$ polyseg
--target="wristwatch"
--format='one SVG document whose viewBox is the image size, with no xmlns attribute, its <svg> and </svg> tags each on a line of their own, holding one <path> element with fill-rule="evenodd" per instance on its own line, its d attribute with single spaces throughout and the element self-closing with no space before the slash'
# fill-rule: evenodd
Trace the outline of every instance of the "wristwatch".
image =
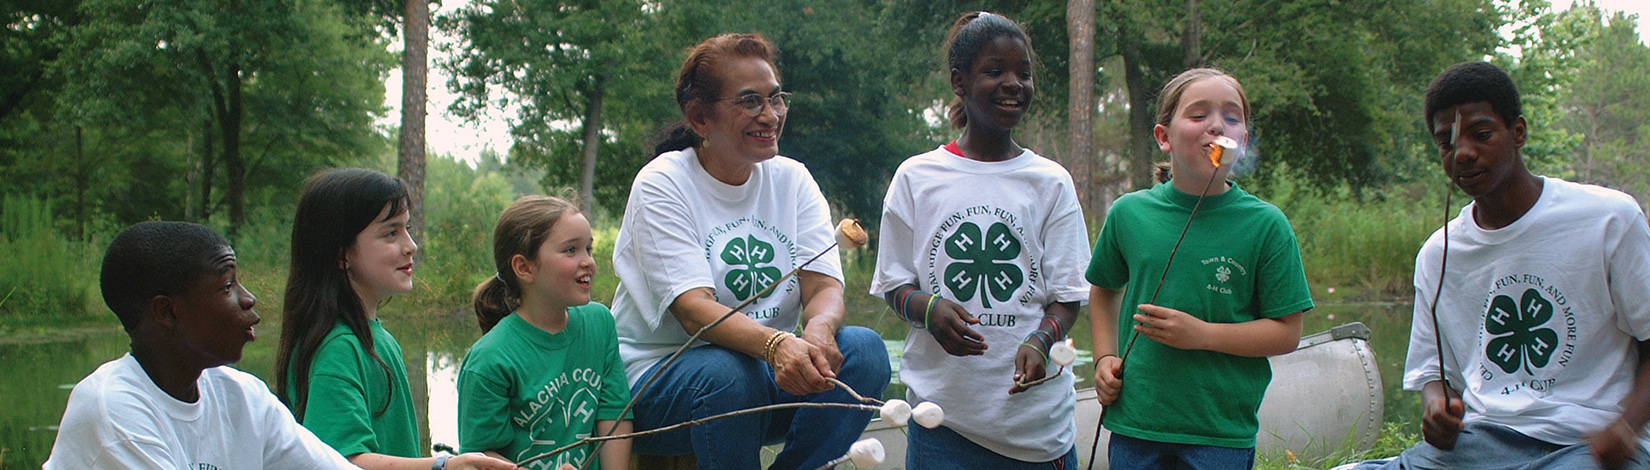
<svg viewBox="0 0 1650 470">
<path fill-rule="evenodd" d="M 452 455 L 440 455 L 435 457 L 435 459 L 431 466 L 431 470 L 445 470 L 446 463 L 451 456 Z"/>
</svg>

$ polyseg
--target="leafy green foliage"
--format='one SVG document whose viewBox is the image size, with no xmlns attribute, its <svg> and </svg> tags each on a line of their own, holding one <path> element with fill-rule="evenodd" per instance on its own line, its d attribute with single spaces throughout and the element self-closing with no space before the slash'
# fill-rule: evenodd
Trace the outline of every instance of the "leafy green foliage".
<svg viewBox="0 0 1650 470">
<path fill-rule="evenodd" d="M 48 73 L 17 113 L 0 116 L 0 139 L 19 143 L 0 153 L 9 164 L 0 175 L 31 193 L 50 196 L 61 213 L 73 214 L 81 233 L 87 224 L 105 216 L 123 224 L 151 218 L 207 220 L 210 214 L 271 198 L 290 200 L 300 178 L 317 168 L 358 160 L 383 146 L 370 121 L 382 98 L 381 78 L 392 58 L 361 23 L 349 21 L 334 3 L 323 0 L 290 0 L 223 4 L 203 1 L 150 3 L 131 0 L 91 0 L 67 3 L 73 22 L 40 20 L 40 24 L 64 25 L 32 46 L 59 50 L 39 57 Z M 227 182 L 230 191 L 211 194 Z"/>
<path fill-rule="evenodd" d="M 1304 269 L 1314 289 L 1336 287 L 1340 292 L 1335 299 L 1408 299 L 1412 289 L 1415 256 L 1424 242 L 1444 221 L 1441 182 L 1426 185 L 1412 184 L 1356 194 L 1345 184 L 1331 191 L 1316 191 L 1300 178 L 1291 176 L 1289 171 L 1280 171 L 1262 185 L 1259 181 L 1245 181 L 1246 187 L 1281 209 L 1289 218 L 1299 245 Z M 1458 198 L 1451 203 L 1457 208 L 1466 202 Z"/>
<path fill-rule="evenodd" d="M 621 209 L 630 180 L 646 158 L 642 143 L 650 127 L 637 123 L 655 121 L 667 108 L 630 104 L 668 95 L 667 76 L 671 67 L 662 41 L 655 41 L 658 16 L 644 13 L 645 2 L 632 0 L 614 1 L 500 0 L 478 2 L 434 20 L 436 26 L 464 37 L 452 60 L 438 64 L 458 77 L 450 86 L 462 95 L 451 109 L 458 115 L 473 118 L 498 108 L 514 109 L 512 161 L 547 170 L 543 183 L 550 187 L 578 187 L 586 124 L 603 130 L 595 144 L 598 157 L 595 198 L 610 210 Z M 596 121 L 585 123 L 594 107 L 600 114 Z"/>
<path fill-rule="evenodd" d="M 424 258 L 415 277 L 416 287 L 412 296 L 414 304 L 449 309 L 468 304 L 470 292 L 495 271 L 492 255 L 492 234 L 498 215 L 516 198 L 536 191 L 523 193 L 516 191 L 507 175 L 498 169 L 474 168 L 448 157 L 439 157 L 428 160 L 426 195 L 426 237 L 419 242 Z"/>
<path fill-rule="evenodd" d="M 1650 166 L 1645 162 L 1642 144 L 1650 141 L 1650 81 L 1650 50 L 1640 40 L 1636 31 L 1636 20 L 1619 12 L 1606 19 L 1597 7 L 1576 6 L 1565 15 L 1581 17 L 1592 31 L 1590 38 L 1577 52 L 1574 60 L 1575 76 L 1558 103 L 1565 115 L 1561 123 L 1546 123 L 1550 127 L 1561 124 L 1563 129 L 1579 137 L 1580 141 L 1567 162 L 1567 175 L 1579 181 L 1599 184 L 1625 191 L 1643 202 L 1650 198 Z"/>
<path fill-rule="evenodd" d="M 708 37 L 731 31 L 760 31 L 779 47 L 778 69 L 786 89 L 796 92 L 781 145 L 783 154 L 807 163 L 826 194 L 843 212 L 876 221 L 885 184 L 899 161 L 926 148 L 920 111 L 929 101 L 909 99 L 911 87 L 930 66 L 903 67 L 909 56 L 896 42 L 883 40 L 901 32 L 875 20 L 894 13 L 865 0 L 816 5 L 798 1 L 763 2 L 729 10 L 724 3 L 693 0 L 642 2 L 487 2 L 436 21 L 439 26 L 459 31 L 471 44 L 460 52 L 460 59 L 444 65 L 462 77 L 454 87 L 466 96 L 454 109 L 466 116 L 490 107 L 519 106 L 513 130 L 517 143 L 511 159 L 546 170 L 546 187 L 573 186 L 580 133 L 572 123 L 585 112 L 583 98 L 596 77 L 606 77 L 603 132 L 596 182 L 598 200 L 611 211 L 621 207 L 633 175 L 651 156 L 651 132 L 681 118 L 669 88 L 688 47 Z"/>
</svg>

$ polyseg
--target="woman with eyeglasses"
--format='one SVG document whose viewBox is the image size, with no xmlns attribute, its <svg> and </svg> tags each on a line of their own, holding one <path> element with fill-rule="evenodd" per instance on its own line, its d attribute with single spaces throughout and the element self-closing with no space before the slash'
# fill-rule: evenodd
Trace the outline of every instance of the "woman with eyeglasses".
<svg viewBox="0 0 1650 470">
<path fill-rule="evenodd" d="M 866 396 L 879 397 L 891 378 L 888 357 L 880 336 L 864 327 L 844 327 L 843 277 L 838 253 L 830 252 L 834 239 L 829 207 L 806 166 L 778 154 L 778 143 L 789 105 L 774 64 L 775 47 L 758 34 L 723 34 L 694 46 L 679 74 L 674 91 L 684 118 L 656 148 L 657 155 L 635 178 L 615 248 L 613 264 L 620 281 L 612 309 L 617 321 L 620 353 L 637 400 L 633 419 L 637 430 L 652 429 L 729 412 L 780 403 L 854 401 L 848 394 L 825 379 L 834 377 Z M 695 455 L 699 469 L 759 469 L 761 445 L 785 442 L 771 469 L 816 468 L 844 454 L 872 417 L 870 412 L 836 409 L 802 408 L 744 415 L 635 439 L 632 449 L 642 455 Z M 700 329 L 745 300 L 760 295 L 757 301 L 701 336 L 703 342 L 666 367 L 663 360 Z M 824 255 L 763 296 L 762 290 L 822 251 Z"/>
</svg>

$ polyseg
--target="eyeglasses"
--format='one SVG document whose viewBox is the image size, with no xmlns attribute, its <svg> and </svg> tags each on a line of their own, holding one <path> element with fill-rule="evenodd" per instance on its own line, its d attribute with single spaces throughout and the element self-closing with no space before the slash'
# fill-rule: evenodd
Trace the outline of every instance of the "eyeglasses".
<svg viewBox="0 0 1650 470">
<path fill-rule="evenodd" d="M 749 117 L 758 117 L 763 111 L 765 106 L 771 107 L 777 116 L 784 116 L 788 110 L 787 102 L 792 93 L 789 92 L 778 92 L 765 98 L 755 93 L 746 94 L 731 98 L 720 99 L 716 101 L 729 101 L 738 107 Z"/>
</svg>

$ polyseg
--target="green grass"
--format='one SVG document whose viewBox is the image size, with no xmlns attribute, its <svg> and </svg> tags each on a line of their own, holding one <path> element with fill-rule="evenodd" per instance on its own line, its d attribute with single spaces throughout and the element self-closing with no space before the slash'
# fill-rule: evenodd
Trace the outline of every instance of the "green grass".
<svg viewBox="0 0 1650 470">
<path fill-rule="evenodd" d="M 1364 451 L 1356 450 L 1350 437 L 1327 457 L 1317 461 L 1300 461 L 1290 454 L 1280 455 L 1257 455 L 1255 470 L 1283 470 L 1328 469 L 1339 465 L 1371 459 L 1394 456 L 1420 442 L 1420 437 L 1413 427 L 1405 423 L 1387 422 L 1384 426 L 1379 438 L 1371 449 Z"/>
<path fill-rule="evenodd" d="M 79 324 L 86 313 L 93 310 L 97 279 L 96 265 L 102 260 L 99 240 L 75 241 L 59 236 L 53 226 L 55 222 L 49 202 L 23 196 L 7 195 L 0 204 L 0 321 L 0 328 L 34 325 Z"/>
</svg>

